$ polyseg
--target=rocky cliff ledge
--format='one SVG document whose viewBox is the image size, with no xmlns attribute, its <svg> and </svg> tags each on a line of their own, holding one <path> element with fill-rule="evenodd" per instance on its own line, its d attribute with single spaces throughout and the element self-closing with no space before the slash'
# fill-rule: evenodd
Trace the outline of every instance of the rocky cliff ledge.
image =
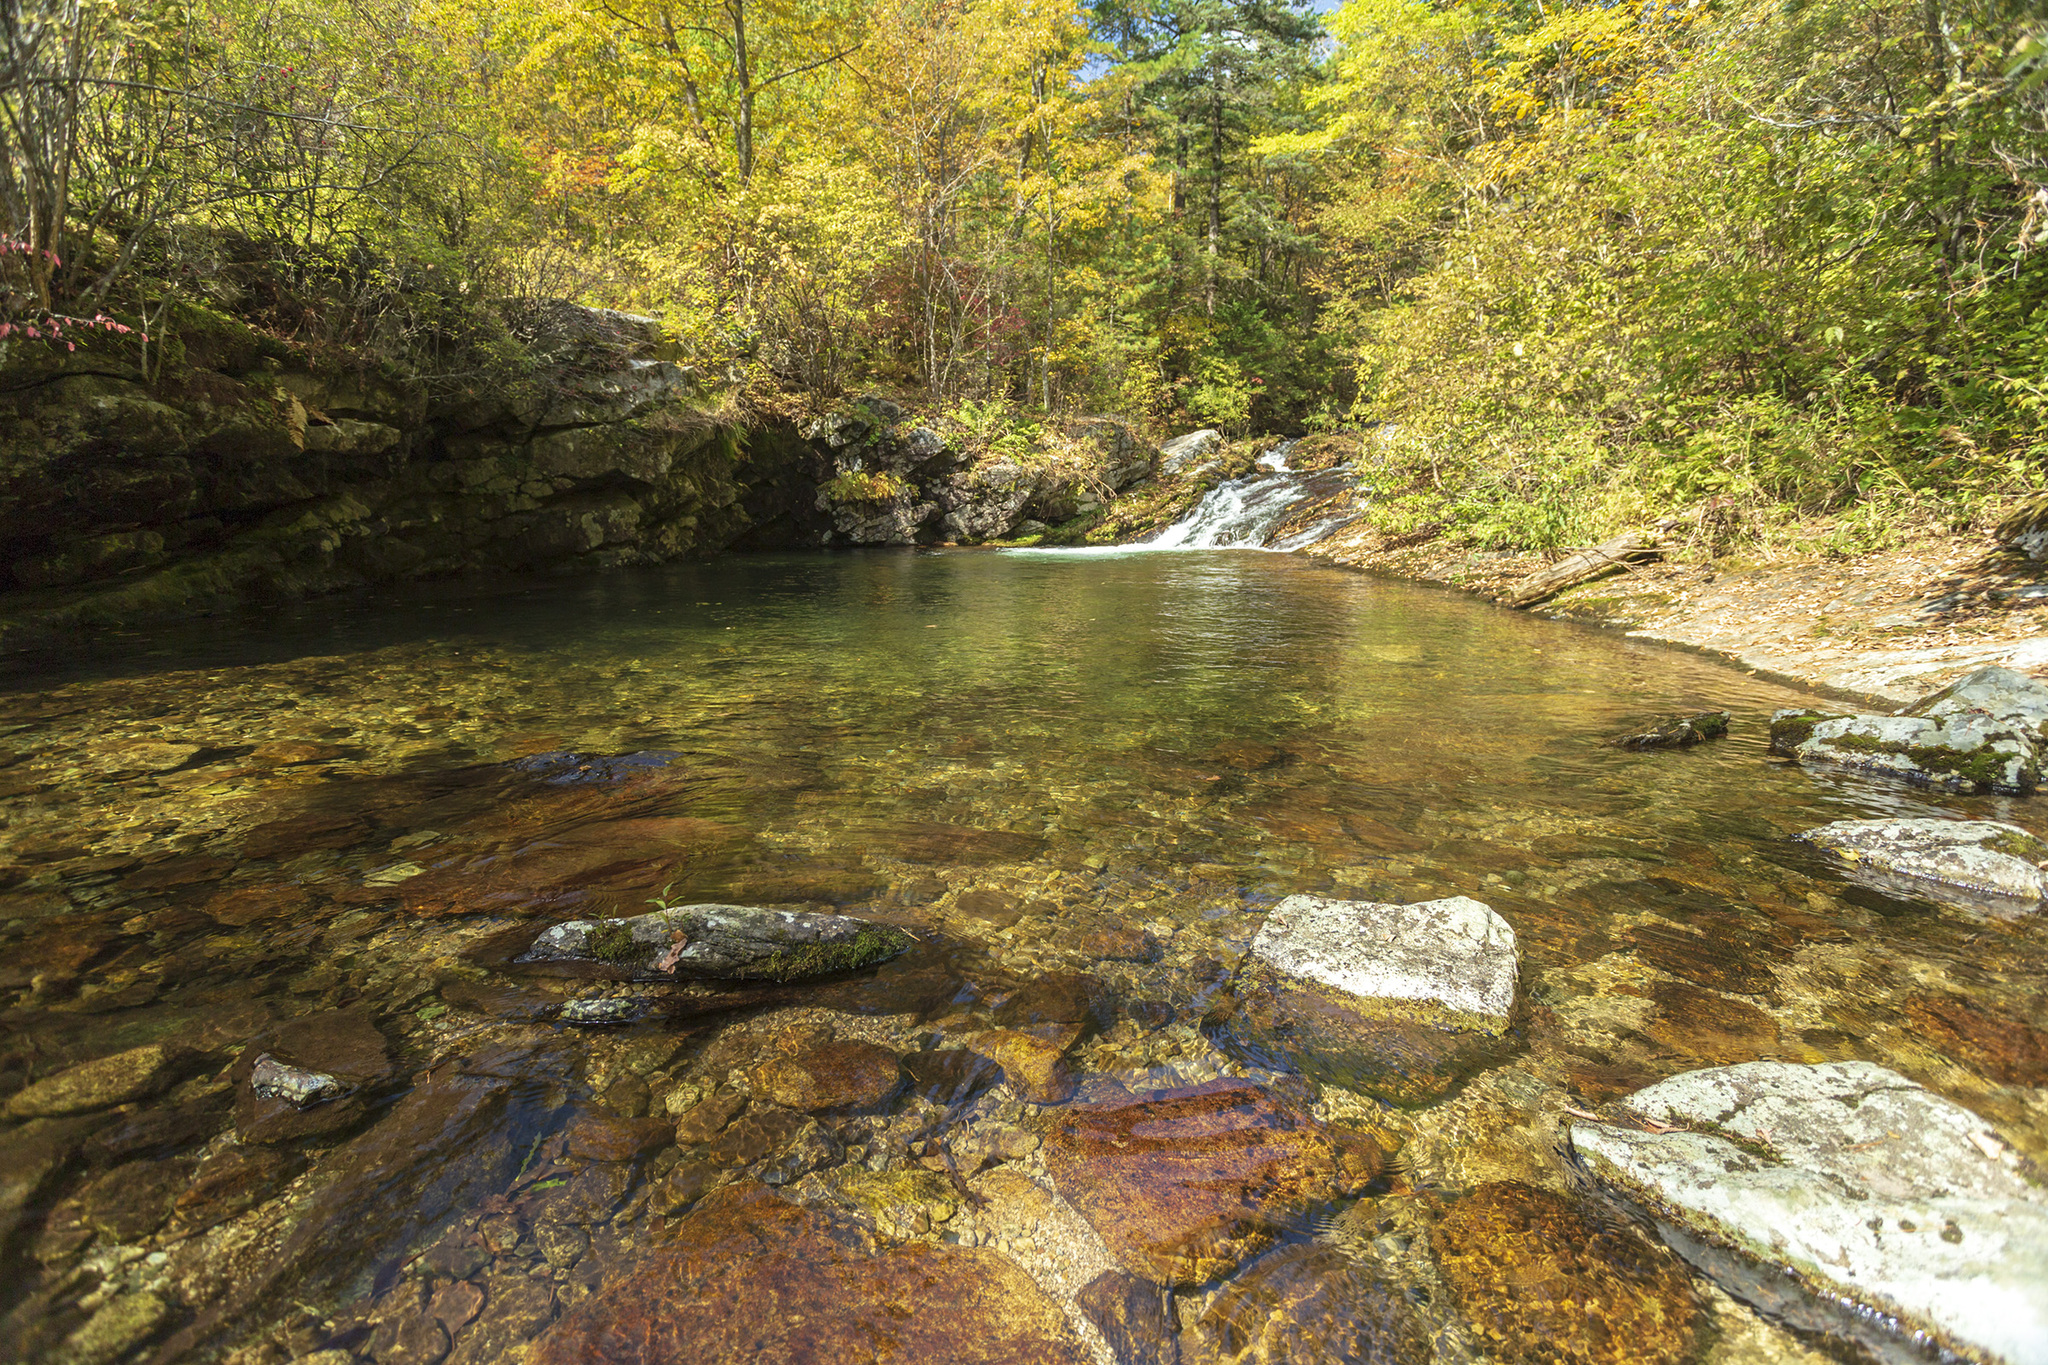
<svg viewBox="0 0 2048 1365">
<path fill-rule="evenodd" d="M 733 473 L 736 434 L 699 415 L 694 373 L 659 356 L 659 329 L 627 314 L 557 308 L 528 375 L 450 396 L 425 379 L 348 361 L 323 365 L 250 329 L 226 325 L 183 337 L 181 365 L 150 383 L 136 367 L 85 352 L 15 361 L 0 377 L 0 557 L 12 582 L 0 602 L 0 649 L 82 626 L 110 625 L 468 570 L 641 563 L 723 545 L 744 523 Z"/>
<path fill-rule="evenodd" d="M 167 377 L 87 352 L 9 357 L 0 390 L 0 652 L 56 641 L 79 629 L 220 611 L 249 604 L 470 572 L 605 568 L 741 549 L 986 541 L 1090 512 L 1151 469 L 1155 453 L 1113 420 L 1080 421 L 1032 450 L 998 453 L 939 434 L 884 398 L 858 400 L 811 419 L 750 424 L 705 416 L 710 403 L 694 371 L 667 358 L 658 324 L 630 315 L 555 305 L 507 378 L 456 387 L 348 356 L 287 346 L 239 324 L 187 329 Z"/>
</svg>

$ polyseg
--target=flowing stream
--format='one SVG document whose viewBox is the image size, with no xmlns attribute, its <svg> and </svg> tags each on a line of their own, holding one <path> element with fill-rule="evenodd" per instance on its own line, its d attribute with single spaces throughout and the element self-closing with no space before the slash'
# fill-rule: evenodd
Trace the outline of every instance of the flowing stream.
<svg viewBox="0 0 2048 1365">
<path fill-rule="evenodd" d="M 738 1360 L 740 1323 L 779 1321 L 830 1288 L 814 1357 L 750 1345 L 761 1359 L 856 1359 L 904 1322 L 959 1338 L 937 1355 L 991 1361 L 1021 1322 L 944 1298 L 957 1280 L 985 1307 L 1045 1295 L 1078 1325 L 1071 1270 L 1100 1248 L 1040 1206 L 1054 1130 L 1071 1107 L 1247 1074 L 1204 1033 L 1204 1013 L 1275 901 L 1296 892 L 1396 902 L 1472 895 L 1513 925 L 1529 1014 L 1512 1051 L 1439 1102 L 1405 1109 L 1286 1076 L 1260 1082 L 1400 1153 L 1374 1181 L 1288 1230 L 1287 1292 L 1224 1279 L 1177 1284 L 1165 1320 L 1188 1360 L 1247 1360 L 1284 1316 L 1312 1357 L 1394 1303 L 1445 1361 L 1484 1359 L 1487 1330 L 1446 1290 L 1432 1229 L 1474 1188 L 1568 1190 L 1558 1116 L 1688 1069 L 1753 1058 L 1866 1059 L 1903 1071 L 1978 1111 L 2037 1159 L 2048 1155 L 2039 1063 L 2048 928 L 1865 890 L 1788 838 L 1829 819 L 1941 810 L 2044 826 L 2027 801 L 1953 798 L 1777 764 L 1765 752 L 1769 712 L 1809 697 L 1694 656 L 1292 558 L 1191 548 L 1263 544 L 1313 478 L 1276 469 L 1224 486 L 1144 554 L 1089 558 L 957 551 L 739 557 L 594 579 L 445 587 L 398 606 L 337 601 L 132 634 L 33 662 L 1 691 L 0 1096 L 94 1060 L 160 1049 L 90 1094 L 8 1117 L 0 1357 L 271 1361 Z M 540 929 L 572 917 L 641 911 L 650 899 L 831 909 L 903 925 L 917 945 L 879 968 L 815 986 L 676 990 L 631 1027 L 576 1030 L 555 1019 L 566 999 L 629 989 L 592 976 L 533 975 L 512 960 Z M 932 1060 L 992 1027 L 1048 1028 L 1020 1005 L 1051 983 L 1074 999 L 1071 1098 L 1048 1107 Z M 820 1065 L 831 1039 L 900 1055 L 908 1080 L 840 1109 L 782 1097 L 765 1064 Z M 257 1053 L 297 1048 L 354 1078 L 347 1099 L 267 1129 L 248 1095 Z M 1813 1344 L 1722 1295 L 1680 1287 L 1703 1315 L 1700 1360 L 1814 1362 Z M 1734 713 L 1729 737 L 1685 752 L 1624 753 L 1605 741 L 1647 716 L 1713 707 Z M 759 1192 L 838 1231 L 732 1232 Z M 1579 1306 L 1631 1341 L 1630 1299 Z M 731 1303 L 705 1288 L 719 1265 L 743 1275 Z M 1075 1325 L 1088 1360 L 1108 1359 L 1100 1329 Z M 1503 1247 L 1550 1234 L 1505 1226 Z"/>
</svg>

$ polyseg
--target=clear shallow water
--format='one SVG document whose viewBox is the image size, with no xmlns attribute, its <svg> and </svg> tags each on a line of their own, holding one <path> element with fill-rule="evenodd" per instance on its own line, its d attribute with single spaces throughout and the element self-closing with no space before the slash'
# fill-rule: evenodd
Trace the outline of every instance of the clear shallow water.
<svg viewBox="0 0 2048 1365">
<path fill-rule="evenodd" d="M 441 1330 L 450 1359 L 500 1357 L 633 1270 L 659 1239 L 670 1168 L 697 1159 L 670 1142 L 596 1159 L 584 1117 L 662 1115 L 811 1028 L 913 1052 L 986 1025 L 985 1008 L 1048 973 L 1094 976 L 1113 1006 L 1072 1055 L 1087 1097 L 1233 1073 L 1196 1029 L 1203 1003 L 1277 898 L 1298 891 L 1405 902 L 1462 893 L 1490 903 L 1518 932 L 1531 1015 L 1518 1055 L 1435 1108 L 1406 1113 L 1325 1091 L 1320 1113 L 1375 1125 L 1403 1148 L 1395 1202 L 1510 1179 L 1561 1189 L 1555 1117 L 1683 1069 L 1760 1057 L 1880 1061 L 1976 1108 L 2037 1159 L 2048 1153 L 2039 1059 L 2048 932 L 1856 888 L 1786 838 L 1827 819 L 1942 810 L 2045 828 L 2030 802 L 1948 798 L 1775 764 L 1764 749 L 1769 711 L 1808 697 L 1691 656 L 1492 608 L 1459 595 L 1240 552 L 1073 557 L 930 552 L 740 558 L 600 579 L 439 591 L 405 608 L 322 602 L 253 620 L 164 629 L 17 672 L 0 700 L 7 885 L 0 895 L 8 1091 L 77 1062 L 160 1041 L 184 1049 L 173 1076 L 123 1109 L 29 1121 L 0 1135 L 35 1178 L 13 1213 L 7 1342 L 26 1359 L 112 1303 L 157 1302 L 143 1338 L 197 1359 L 237 1346 L 273 1360 L 338 1342 L 361 1359 L 422 1358 L 383 1325 L 426 1313 L 402 1295 L 469 1284 L 488 1309 Z M 851 984 L 692 996 L 661 1021 L 601 1034 L 533 1022 L 548 1004 L 603 983 L 528 979 L 505 967 L 506 945 L 570 915 L 636 910 L 665 887 L 672 900 L 772 903 L 875 915 L 912 929 L 920 949 Z M 390 1051 L 351 1125 L 284 1143 L 234 1143 L 234 1064 L 252 1038 L 328 1010 L 356 1011 Z M 998 1090 L 966 1110 L 905 1096 L 879 1113 L 827 1122 L 830 1171 L 913 1169 L 935 1135 L 987 1166 L 1036 1173 L 1034 1111 Z M 1634 720 L 1709 706 L 1734 712 L 1733 734 L 1692 752 L 1632 754 L 1604 745 Z M 551 752 L 676 755 L 647 782 L 551 783 L 506 764 Z M 1797 1358 L 1805 1347 L 1720 1301 L 1721 1359 Z M 457 1231 L 484 1250 L 439 1275 L 405 1269 Z M 433 1124 L 438 1086 L 477 1087 Z M 962 1240 L 932 1213 L 911 1239 Z M 759 1176 L 780 1148 L 719 1170 Z"/>
</svg>

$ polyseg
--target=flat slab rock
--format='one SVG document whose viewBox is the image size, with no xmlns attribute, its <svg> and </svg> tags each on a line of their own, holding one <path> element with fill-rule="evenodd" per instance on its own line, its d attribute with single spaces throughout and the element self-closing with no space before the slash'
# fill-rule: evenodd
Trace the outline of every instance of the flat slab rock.
<svg viewBox="0 0 2048 1365">
<path fill-rule="evenodd" d="M 1217 1277 L 1271 1246 L 1284 1229 L 1304 1227 L 1309 1212 L 1339 1194 L 1338 1154 L 1333 1138 L 1311 1115 L 1275 1093 L 1247 1081 L 1220 1080 L 1193 1087 L 1162 1091 L 1131 1103 L 1069 1106 L 1045 1137 L 1045 1165 L 1058 1192 L 1084 1216 L 1122 1266 L 1159 1284 L 1196 1285 Z"/>
<path fill-rule="evenodd" d="M 1270 913 L 1240 967 L 1229 998 L 1210 1017 L 1216 1041 L 1248 1062 L 1301 1072 L 1401 1103 L 1425 1103 L 1438 1097 L 1503 1050 L 1515 1007 L 1519 959 L 1514 930 L 1485 904 L 1463 896 L 1402 906 L 1299 895 L 1286 898 Z"/>
<path fill-rule="evenodd" d="M 1963 891 L 1975 898 L 2018 903 L 2019 908 L 2037 908 L 2048 895 L 2048 842 L 2016 826 L 1999 822 L 1928 818 L 1836 822 L 1795 836 L 1839 858 L 1854 869 Z"/>
<path fill-rule="evenodd" d="M 1884 1360 L 1920 1360 L 1919 1345 L 1930 1342 L 1968 1361 L 2016 1365 L 2048 1363 L 2048 1193 L 2031 1181 L 2021 1158 L 1976 1115 L 1885 1068 L 1858 1061 L 1818 1065 L 1755 1062 L 1679 1075 L 1639 1091 L 1623 1103 L 1627 1113 L 1676 1132 L 1653 1132 L 1612 1124 L 1576 1123 L 1569 1131 L 1571 1150 L 1594 1179 L 1659 1220 L 1668 1242 L 1726 1289 L 1801 1327 L 1849 1336 Z"/>
<path fill-rule="evenodd" d="M 684 1361 L 795 1365 L 840 1361 L 892 1365 L 1000 1365 L 1028 1361 L 1052 1365 L 1088 1365 L 1090 1355 L 1073 1334 L 1060 1308 L 1013 1262 L 993 1250 L 915 1242 L 891 1246 L 857 1226 L 776 1198 L 758 1184 L 743 1184 L 716 1191 L 675 1226 L 633 1272 L 610 1282 L 561 1318 L 534 1346 L 535 1365 L 640 1365 Z"/>
<path fill-rule="evenodd" d="M 794 980 L 858 969 L 894 956 L 910 946 L 910 938 L 895 928 L 845 916 L 722 904 L 696 904 L 611 921 L 571 920 L 544 931 L 518 962 L 574 961 L 609 966 L 623 979 L 657 981 L 684 978 Z"/>
<path fill-rule="evenodd" d="M 2038 786 L 2044 751 L 2048 751 L 2048 687 L 2025 674 L 1997 666 L 1979 669 L 1922 700 L 1899 715 L 1832 715 L 1816 711 L 1782 710 L 1774 714 L 1771 729 L 1772 750 L 1803 763 L 1818 762 L 1902 779 L 1915 784 L 1962 793 L 2028 794 Z"/>
</svg>

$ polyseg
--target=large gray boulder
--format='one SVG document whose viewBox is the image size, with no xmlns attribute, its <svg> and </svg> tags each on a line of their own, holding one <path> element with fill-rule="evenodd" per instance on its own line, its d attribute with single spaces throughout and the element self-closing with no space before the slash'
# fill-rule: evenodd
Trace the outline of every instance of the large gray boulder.
<svg viewBox="0 0 2048 1365">
<path fill-rule="evenodd" d="M 1920 785 L 1963 793 L 2030 794 L 2039 783 L 2042 754 L 2048 747 L 2048 686 L 2014 670 L 1993 666 L 1977 670 L 1895 716 L 1835 715 L 1812 710 L 1782 710 L 1773 715 L 1771 748 L 1802 763 L 1823 763 L 1898 778 Z"/>
<path fill-rule="evenodd" d="M 1887 1069 L 1859 1061 L 1819 1065 L 1755 1062 L 1676 1076 L 1633 1094 L 1621 1109 L 1647 1127 L 1577 1122 L 1569 1129 L 1570 1150 L 1594 1180 L 1657 1219 L 1667 1241 L 1724 1288 L 1801 1327 L 1849 1336 L 1884 1360 L 1924 1359 L 1911 1344 L 1916 1336 L 1969 1361 L 2022 1365 L 2048 1363 L 2048 1199 L 2020 1156 L 1976 1115 Z"/>
<path fill-rule="evenodd" d="M 895 928 L 845 916 L 720 904 L 694 904 L 611 920 L 572 920 L 544 931 L 518 962 L 572 962 L 601 965 L 623 979 L 657 981 L 692 978 L 794 980 L 858 969 L 896 955 L 909 946 L 910 938 Z"/>
<path fill-rule="evenodd" d="M 1282 900 L 1271 912 L 1239 968 L 1230 993 L 1209 1018 L 1218 1043 L 1248 1062 L 1302 1072 L 1404 1104 L 1428 1103 L 1504 1051 L 1515 1008 L 1519 958 L 1514 930 L 1485 904 L 1463 896 L 1402 906 L 1297 895 Z"/>
<path fill-rule="evenodd" d="M 1925 818 L 1835 822 L 1795 836 L 1839 858 L 1854 872 L 1877 880 L 1889 888 L 1904 884 L 1918 890 L 1961 891 L 1970 898 L 2019 903 L 2017 908 L 2037 908 L 2048 892 L 2048 842 L 2021 828 L 2000 822 Z"/>
<path fill-rule="evenodd" d="M 1159 453 L 1159 467 L 1162 473 L 1169 475 L 1179 475 L 1197 471 L 1198 467 L 1218 453 L 1223 445 L 1223 438 L 1219 430 L 1203 429 L 1174 438 L 1161 445 Z"/>
</svg>

